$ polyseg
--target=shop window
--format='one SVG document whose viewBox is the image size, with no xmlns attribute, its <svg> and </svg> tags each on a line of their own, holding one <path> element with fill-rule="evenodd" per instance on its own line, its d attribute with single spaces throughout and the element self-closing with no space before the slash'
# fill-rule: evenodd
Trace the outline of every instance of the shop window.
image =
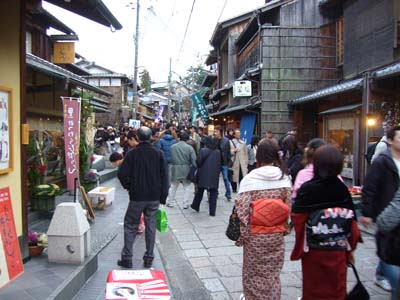
<svg viewBox="0 0 400 300">
<path fill-rule="evenodd" d="M 344 59 L 344 21 L 343 16 L 336 21 L 336 62 L 338 66 L 343 65 Z"/>
<path fill-rule="evenodd" d="M 355 122 L 354 118 L 350 117 L 332 117 L 326 119 L 325 136 L 326 141 L 330 144 L 336 147 L 340 150 L 344 157 L 344 164 L 343 169 L 342 176 L 349 179 L 353 179 L 354 152 L 354 144 Z"/>
</svg>

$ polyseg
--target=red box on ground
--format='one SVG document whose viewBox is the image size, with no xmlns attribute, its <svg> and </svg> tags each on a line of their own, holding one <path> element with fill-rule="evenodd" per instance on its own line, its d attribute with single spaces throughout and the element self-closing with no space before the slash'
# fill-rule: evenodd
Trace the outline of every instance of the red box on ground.
<svg viewBox="0 0 400 300">
<path fill-rule="evenodd" d="M 169 291 L 164 272 L 160 270 L 114 270 L 109 272 L 107 280 L 106 293 L 106 300 L 167 300 L 171 299 L 170 291 Z"/>
</svg>

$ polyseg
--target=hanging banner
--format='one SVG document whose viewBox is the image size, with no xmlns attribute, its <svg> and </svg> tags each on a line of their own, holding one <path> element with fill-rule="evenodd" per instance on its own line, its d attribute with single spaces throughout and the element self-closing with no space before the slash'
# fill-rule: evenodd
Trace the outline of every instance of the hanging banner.
<svg viewBox="0 0 400 300">
<path fill-rule="evenodd" d="M 0 189 L 0 237 L 1 235 L 0 244 L 0 288 L 24 272 L 23 265 L 20 252 L 18 238 L 16 232 L 9 188 Z"/>
<path fill-rule="evenodd" d="M 197 113 L 197 109 L 198 108 L 194 107 L 192 109 L 192 119 L 191 117 L 192 121 L 192 126 L 195 126 L 196 124 Z"/>
<path fill-rule="evenodd" d="M 80 98 L 65 97 L 61 97 L 63 104 L 64 126 L 64 136 L 65 156 L 67 184 L 67 190 L 71 192 L 74 190 L 74 179 L 77 178 L 79 179 L 79 155 L 80 133 L 80 108 L 81 102 Z"/>
<path fill-rule="evenodd" d="M 208 118 L 209 118 L 207 109 L 203 99 L 200 93 L 195 93 L 191 95 L 191 99 L 192 99 L 199 114 L 204 123 L 208 123 Z"/>
</svg>

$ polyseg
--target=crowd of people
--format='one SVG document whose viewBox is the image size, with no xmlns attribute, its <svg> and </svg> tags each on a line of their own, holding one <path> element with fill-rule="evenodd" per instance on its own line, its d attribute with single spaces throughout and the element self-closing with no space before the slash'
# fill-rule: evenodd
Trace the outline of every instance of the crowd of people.
<svg viewBox="0 0 400 300">
<path fill-rule="evenodd" d="M 278 141 L 269 130 L 264 137 L 253 136 L 248 146 L 241 138 L 240 130 L 230 129 L 225 137 L 222 128 L 218 127 L 211 133 L 205 134 L 202 128 L 177 128 L 168 124 L 163 131 L 156 131 L 143 126 L 137 131 L 123 129 L 125 139 L 121 139 L 124 150 L 122 163 L 118 163 L 119 167 L 118 176 L 124 188 L 129 191 L 130 201 L 124 221 L 125 241 L 119 265 L 128 268 L 132 266 L 132 247 L 143 213 L 146 226 L 146 251 L 143 258 L 145 267 L 150 267 L 154 256 L 156 212 L 160 203 L 172 208 L 177 204 L 175 196 L 178 186 L 182 184 L 184 192 L 182 208 L 199 212 L 204 194 L 207 190 L 209 214 L 213 218 L 217 213 L 217 203 L 220 173 L 224 182 L 226 199 L 230 201 L 235 192 L 234 204 L 240 223 L 240 237 L 236 242 L 236 246 L 243 246 L 243 294 L 240 299 L 253 300 L 281 299 L 280 275 L 284 260 L 284 237 L 293 229 L 295 233 L 295 243 L 291 256 L 291 260 L 301 260 L 303 284 L 302 300 L 347 300 L 347 267 L 357 259 L 354 254 L 357 244 L 362 241 L 352 197 L 341 176 L 344 159 L 339 150 L 319 138 L 311 139 L 303 150 L 297 143 L 296 130 L 290 131 Z M 358 219 L 365 227 L 376 221 L 378 226 L 377 245 L 380 260 L 376 273 L 376 284 L 392 293 L 392 300 L 399 300 L 400 268 L 399 248 L 400 208 L 400 125 L 389 130 L 386 135 L 386 150 L 375 157 L 362 190 L 362 217 Z"/>
</svg>

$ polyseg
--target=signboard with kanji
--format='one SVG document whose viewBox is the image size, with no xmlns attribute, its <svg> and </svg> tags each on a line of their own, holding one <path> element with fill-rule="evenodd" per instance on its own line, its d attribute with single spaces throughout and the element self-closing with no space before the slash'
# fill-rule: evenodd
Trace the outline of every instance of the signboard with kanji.
<svg viewBox="0 0 400 300">
<path fill-rule="evenodd" d="M 56 64 L 73 64 L 75 61 L 75 46 L 74 42 L 57 42 L 55 43 L 54 44 L 54 58 L 53 62 Z"/>
<path fill-rule="evenodd" d="M 80 133 L 80 106 L 81 102 L 80 98 L 65 97 L 61 97 L 63 102 L 64 130 L 64 138 L 66 170 L 67 188 L 71 193 L 74 189 L 74 179 L 79 177 L 79 155 Z"/>
<path fill-rule="evenodd" d="M 192 100 L 194 104 L 197 109 L 197 112 L 204 123 L 207 123 L 208 121 L 209 116 L 208 115 L 208 111 L 205 104 L 203 99 L 200 93 L 195 93 L 191 95 Z"/>
<path fill-rule="evenodd" d="M 235 81 L 233 87 L 233 97 L 251 97 L 252 95 L 252 88 L 251 81 L 245 80 L 243 81 Z"/>
<path fill-rule="evenodd" d="M 0 237 L 1 235 L 0 244 L 0 288 L 23 273 L 23 267 L 15 225 L 12 208 L 9 187 L 0 189 Z"/>
</svg>

